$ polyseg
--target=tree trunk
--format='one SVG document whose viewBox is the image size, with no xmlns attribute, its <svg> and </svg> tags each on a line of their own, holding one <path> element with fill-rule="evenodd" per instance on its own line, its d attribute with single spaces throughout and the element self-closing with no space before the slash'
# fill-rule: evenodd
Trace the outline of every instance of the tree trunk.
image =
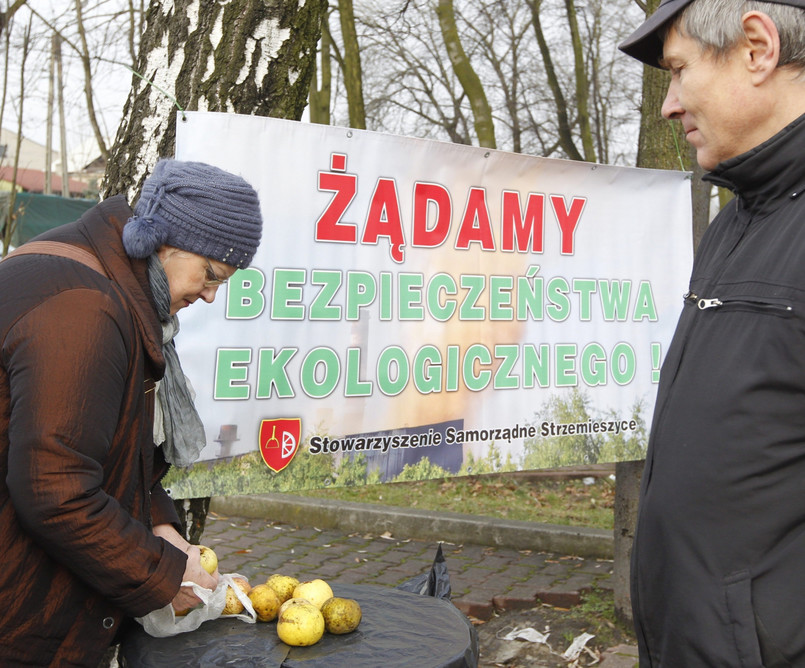
<svg viewBox="0 0 805 668">
<path fill-rule="evenodd" d="M 661 110 L 669 82 L 668 72 L 644 65 L 640 131 L 638 143 L 637 167 L 677 170 L 679 169 L 693 171 L 692 192 L 693 247 L 696 249 L 709 222 L 710 185 L 701 179 L 703 172 L 696 161 L 695 150 L 684 141 L 681 125 L 678 121 L 668 121 L 662 117 Z"/>
<path fill-rule="evenodd" d="M 58 46 L 58 35 L 54 33 L 51 39 L 51 51 L 49 63 L 48 84 L 47 115 L 45 161 L 44 169 L 45 173 L 45 178 L 43 194 L 50 195 L 52 192 L 53 139 L 54 103 L 55 69 L 56 53 Z"/>
<path fill-rule="evenodd" d="M 688 152 L 690 168 L 693 173 L 692 191 L 693 248 L 694 252 L 698 249 L 699 244 L 710 222 L 710 203 L 712 186 L 701 179 L 705 173 L 696 160 L 696 153 L 694 148 L 688 145 Z"/>
<path fill-rule="evenodd" d="M 175 0 L 169 3 L 152 2 L 148 11 L 145 30 L 141 40 L 137 71 L 145 78 L 135 76 L 107 167 L 102 190 L 104 197 L 124 192 L 132 202 L 158 159 L 174 154 L 177 104 L 182 109 L 241 113 L 299 120 L 307 102 L 321 28 L 327 5 L 327 0 L 231 0 L 227 3 L 204 0 Z M 209 498 L 175 500 L 176 508 L 191 544 L 199 542 L 209 506 Z"/>
<path fill-rule="evenodd" d="M 148 10 L 132 87 L 109 159 L 102 189 L 103 197 L 123 192 L 133 201 L 157 159 L 174 154 L 177 109 L 228 112 L 294 119 L 299 119 L 307 102 L 321 25 L 326 9 L 326 0 L 230 0 L 226 3 L 203 0 L 175 0 L 171 2 L 152 2 Z"/>
<path fill-rule="evenodd" d="M 62 197 L 66 198 L 70 196 L 69 185 L 69 173 L 66 134 L 66 118 L 64 102 L 64 87 L 63 64 L 60 43 L 60 38 L 57 37 L 55 54 L 56 60 L 56 81 L 57 101 L 59 113 L 60 143 L 60 151 L 61 157 L 60 161 L 62 182 Z"/>
<path fill-rule="evenodd" d="M 641 118 L 638 142 L 637 167 L 676 170 L 683 169 L 684 165 L 681 156 L 677 151 L 677 141 L 674 134 L 677 128 L 661 116 L 661 109 L 669 82 L 668 72 L 644 65 L 642 93 Z"/>
<path fill-rule="evenodd" d="M 12 169 L 12 175 L 3 230 L 3 257 L 8 254 L 10 243 L 18 223 L 15 212 L 18 173 L 23 132 L 22 124 L 24 116 L 23 112 L 26 82 L 25 75 L 26 62 L 30 51 L 31 19 L 30 17 L 23 36 L 22 51 L 19 80 L 19 98 L 17 131 L 16 143 L 14 151 L 14 161 Z M 7 48 L 10 42 L 6 40 Z"/>
<path fill-rule="evenodd" d="M 569 119 L 567 102 L 562 91 L 547 41 L 543 30 L 540 16 L 541 6 L 541 0 L 532 0 L 528 2 L 532 17 L 532 23 L 545 70 L 545 75 L 556 106 L 558 129 L 558 143 L 569 159 L 581 161 L 584 159 L 575 144 Z"/>
<path fill-rule="evenodd" d="M 100 127 L 95 110 L 94 101 L 94 96 L 92 84 L 92 69 L 90 56 L 83 19 L 81 0 L 75 0 L 76 18 L 76 24 L 80 42 L 80 58 L 82 65 L 84 76 L 84 88 L 85 100 L 87 108 L 87 115 L 94 133 L 102 157 L 108 160 L 109 154 L 105 139 Z M 66 155 L 62 160 L 66 160 Z"/>
<path fill-rule="evenodd" d="M 616 462 L 616 485 L 614 507 L 614 557 L 613 568 L 614 602 L 616 616 L 622 621 L 631 624 L 633 620 L 630 592 L 630 565 L 638 508 L 639 489 L 644 465 L 644 461 Z"/>
<path fill-rule="evenodd" d="M 204 530 L 211 500 L 209 496 L 204 498 L 184 499 L 176 500 L 174 503 L 179 519 L 181 525 L 184 529 L 185 538 L 192 544 L 200 544 L 202 535 Z"/>
<path fill-rule="evenodd" d="M 574 0 L 565 0 L 566 9 L 574 56 L 574 73 L 576 93 L 576 104 L 578 116 L 579 129 L 585 161 L 594 162 L 596 158 L 592 133 L 589 108 L 589 83 L 585 67 L 584 54 L 584 48 L 578 26 L 577 13 Z"/>
<path fill-rule="evenodd" d="M 310 121 L 318 124 L 329 125 L 331 121 L 330 110 L 332 83 L 330 46 L 332 41 L 326 17 L 322 24 L 322 33 L 319 48 L 319 56 L 317 60 L 314 59 L 314 71 L 311 80 L 309 109 Z"/>
<path fill-rule="evenodd" d="M 436 9 L 441 31 L 452 67 L 460 83 L 470 102 L 474 118 L 474 125 L 480 146 L 490 148 L 496 148 L 496 144 L 492 112 L 480 79 L 471 64 L 461 43 L 456 24 L 453 4 L 453 0 L 439 0 Z"/>
<path fill-rule="evenodd" d="M 352 0 L 338 0 L 340 23 L 343 42 L 343 63 L 344 83 L 347 95 L 350 128 L 366 129 L 366 121 L 360 53 L 357 37 Z"/>
<path fill-rule="evenodd" d="M 2 35 L 4 49 L 3 64 L 3 71 L 2 92 L 0 92 L 0 128 L 2 128 L 5 115 L 5 111 L 8 88 L 9 63 L 10 45 L 10 30 L 8 28 Z M 10 208 L 4 209 L 0 206 L 0 258 L 4 257 L 8 254 L 11 236 L 11 218 L 9 214 Z M 10 206 L 10 202 L 6 202 L 6 207 Z"/>
</svg>

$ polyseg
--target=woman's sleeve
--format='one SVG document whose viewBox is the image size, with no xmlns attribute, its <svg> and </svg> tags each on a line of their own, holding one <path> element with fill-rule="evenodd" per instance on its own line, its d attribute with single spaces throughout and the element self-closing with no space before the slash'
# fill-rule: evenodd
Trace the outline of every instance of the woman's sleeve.
<svg viewBox="0 0 805 668">
<path fill-rule="evenodd" d="M 151 491 L 152 525 L 155 526 L 161 524 L 171 524 L 180 534 L 184 535 L 183 527 L 181 525 L 173 500 L 159 482 Z"/>
<path fill-rule="evenodd" d="M 154 535 L 104 490 L 104 466 L 114 464 L 107 461 L 121 418 L 129 364 L 125 333 L 130 316 L 113 297 L 98 290 L 73 288 L 48 299 L 14 325 L 3 345 L 10 386 L 9 460 L 8 486 L 19 522 L 45 552 L 129 614 L 139 616 L 169 603 L 178 592 L 187 557 L 180 551 Z M 140 454 L 134 446 L 128 455 L 137 461 L 113 463 L 139 471 Z"/>
</svg>

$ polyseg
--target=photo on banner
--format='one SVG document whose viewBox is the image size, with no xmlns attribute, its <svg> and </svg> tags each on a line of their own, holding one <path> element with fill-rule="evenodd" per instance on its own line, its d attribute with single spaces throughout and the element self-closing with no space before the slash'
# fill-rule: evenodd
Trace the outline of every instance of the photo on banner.
<svg viewBox="0 0 805 668">
<path fill-rule="evenodd" d="M 187 111 L 177 122 L 176 158 L 208 162 L 246 178 L 259 192 L 264 220 L 263 240 L 251 266 L 235 273 L 213 302 L 179 314 L 183 326 L 176 343 L 208 436 L 200 461 L 188 469 L 171 471 L 165 483 L 175 498 L 275 492 L 633 460 L 643 458 L 661 363 L 681 309 L 692 260 L 690 175 L 684 172 L 638 169 L 538 157 L 449 143 L 263 117 Z"/>
</svg>

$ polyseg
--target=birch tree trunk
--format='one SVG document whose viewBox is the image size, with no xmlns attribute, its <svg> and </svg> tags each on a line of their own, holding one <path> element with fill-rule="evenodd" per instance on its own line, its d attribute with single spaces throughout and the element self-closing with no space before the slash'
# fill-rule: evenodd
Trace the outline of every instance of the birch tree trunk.
<svg viewBox="0 0 805 668">
<path fill-rule="evenodd" d="M 109 159 L 101 195 L 126 194 L 130 203 L 135 201 L 143 182 L 159 158 L 172 156 L 175 148 L 177 113 L 180 109 L 239 113 L 299 120 L 305 107 L 315 66 L 316 48 L 327 6 L 327 0 L 179 0 L 160 2 L 154 0 L 148 10 L 132 87 Z M 175 505 L 189 542 L 198 543 L 204 528 L 209 502 L 208 498 L 176 500 Z"/>
<path fill-rule="evenodd" d="M 132 88 L 124 109 L 124 115 L 111 151 L 101 192 L 103 197 L 124 192 L 132 202 L 158 158 L 171 156 L 174 151 L 178 109 L 242 113 L 299 120 L 306 104 L 322 22 L 326 9 L 326 0 L 175 0 L 171 2 L 153 0 L 147 12 Z"/>
</svg>

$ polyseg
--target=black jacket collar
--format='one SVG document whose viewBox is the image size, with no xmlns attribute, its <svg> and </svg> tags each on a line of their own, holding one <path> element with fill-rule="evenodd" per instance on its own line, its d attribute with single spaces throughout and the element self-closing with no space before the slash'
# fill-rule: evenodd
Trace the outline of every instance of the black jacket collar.
<svg viewBox="0 0 805 668">
<path fill-rule="evenodd" d="M 754 214 L 772 211 L 786 199 L 799 196 L 805 189 L 805 113 L 767 141 L 744 153 L 721 163 L 711 172 L 702 178 L 718 186 L 729 188 L 739 197 L 743 206 Z"/>
</svg>

